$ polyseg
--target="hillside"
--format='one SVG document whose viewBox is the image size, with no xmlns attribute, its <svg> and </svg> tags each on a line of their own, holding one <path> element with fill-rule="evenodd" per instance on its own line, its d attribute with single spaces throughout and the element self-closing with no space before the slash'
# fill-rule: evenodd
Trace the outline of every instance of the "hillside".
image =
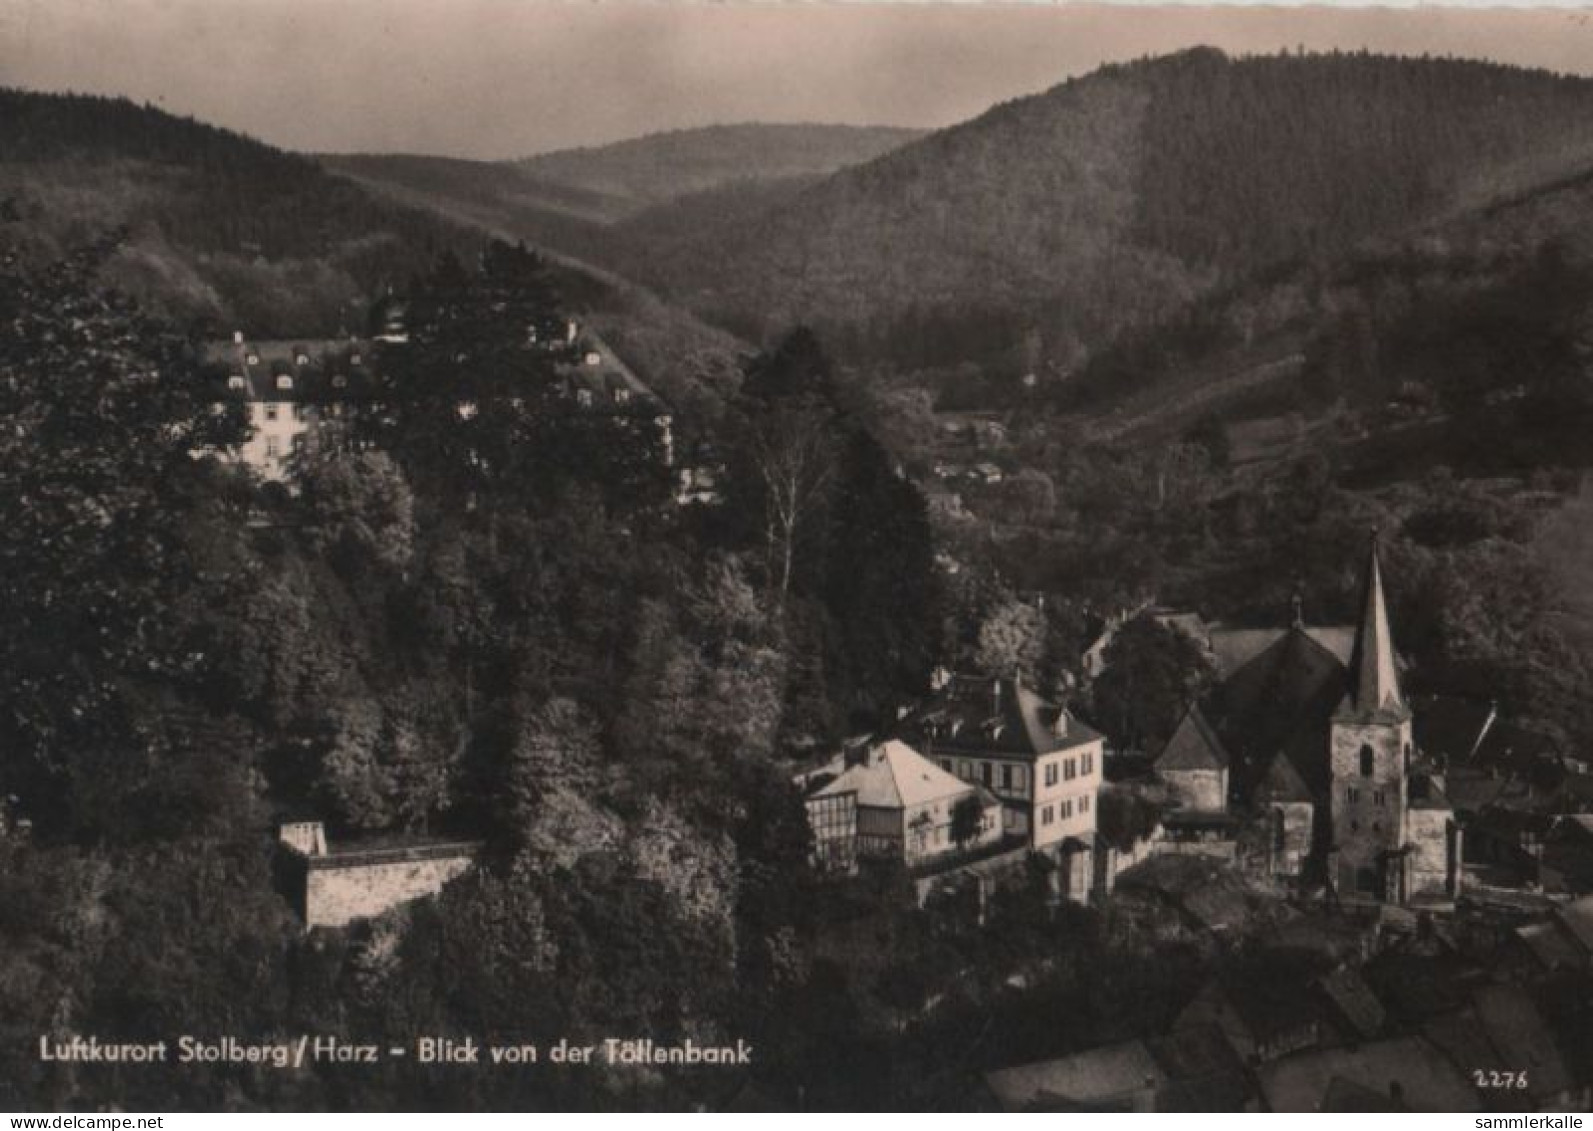
<svg viewBox="0 0 1593 1131">
<path fill-rule="evenodd" d="M 1586 343 L 1593 328 L 1593 242 L 1585 219 L 1593 210 L 1593 172 L 1569 177 L 1397 236 L 1365 241 L 1350 254 L 1264 274 L 1202 300 L 1161 325 L 1123 337 L 1046 394 L 1060 411 L 1094 416 L 1100 438 L 1180 434 L 1209 416 L 1232 422 L 1288 413 L 1307 420 L 1335 417 L 1350 436 L 1396 424 L 1401 430 L 1402 467 L 1381 456 L 1374 469 L 1381 479 L 1440 461 L 1479 472 L 1582 462 L 1581 430 L 1587 419 Z"/>
<path fill-rule="evenodd" d="M 717 188 L 739 181 L 761 181 L 822 175 L 869 161 L 918 137 L 922 131 L 891 127 L 857 127 L 840 125 L 747 123 L 663 132 L 600 147 L 563 150 L 526 158 L 513 164 L 533 179 L 630 203 L 631 212 L 672 199 Z"/>
<path fill-rule="evenodd" d="M 361 327 L 368 301 L 386 285 L 401 285 L 445 250 L 466 250 L 480 242 L 477 234 L 421 211 L 398 207 L 322 170 L 316 163 L 228 131 L 119 99 L 0 90 L 0 196 L 20 223 L 12 227 L 43 258 L 57 258 L 64 249 L 122 226 L 130 238 L 106 270 L 111 281 L 137 294 L 150 308 L 183 322 L 198 320 L 217 326 L 246 326 L 256 334 L 314 334 Z"/>
<path fill-rule="evenodd" d="M 1354 55 L 1284 56 L 1232 60 L 1207 48 L 1098 71 L 837 173 L 770 211 L 705 230 L 700 238 L 637 252 L 637 270 L 705 313 L 757 336 L 800 318 L 825 325 L 852 353 L 900 355 L 930 328 L 977 342 L 982 325 L 1009 317 L 1043 331 L 1048 358 L 1066 363 L 1130 325 L 1154 322 L 1201 295 L 1282 262 L 1342 255 L 1370 236 L 1407 230 L 1593 163 L 1593 82 L 1483 63 Z"/>
</svg>

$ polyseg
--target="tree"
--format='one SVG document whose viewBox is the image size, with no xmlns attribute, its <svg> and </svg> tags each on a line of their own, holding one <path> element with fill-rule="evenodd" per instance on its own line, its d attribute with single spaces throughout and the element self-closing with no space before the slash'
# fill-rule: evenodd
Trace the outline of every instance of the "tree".
<svg viewBox="0 0 1593 1131">
<path fill-rule="evenodd" d="M 1162 625 L 1150 617 L 1138 617 L 1122 627 L 1105 650 L 1106 668 L 1093 684 L 1093 715 L 1119 749 L 1153 749 L 1169 739 L 1184 711 L 1210 688 L 1216 675 L 1211 660 L 1201 647 L 1184 632 Z"/>
<path fill-rule="evenodd" d="M 194 452 L 238 439 L 238 420 L 211 412 L 185 342 L 123 299 L 97 290 L 93 273 L 116 246 L 109 240 L 41 270 L 32 270 L 15 254 L 0 249 L 0 405 L 0 748 L 7 750 L 2 784 L 53 817 L 49 827 L 102 836 L 101 819 L 124 819 L 86 810 L 66 786 L 71 779 L 107 781 L 106 770 L 115 769 L 121 800 L 157 801 L 148 791 L 162 770 L 157 745 L 189 743 L 159 719 L 173 705 L 163 692 L 193 695 L 202 681 L 195 637 L 211 581 L 195 572 L 184 525 L 202 501 Z"/>
<path fill-rule="evenodd" d="M 976 659 L 977 667 L 988 674 L 1001 677 L 1021 677 L 1031 681 L 1044 656 L 1047 628 L 1045 615 L 1032 604 L 1013 598 L 993 610 L 980 626 Z"/>
<path fill-rule="evenodd" d="M 963 849 L 980 835 L 983 825 L 983 811 L 978 795 L 970 795 L 962 798 L 953 805 L 951 813 L 950 830 L 951 839 L 959 850 Z"/>
<path fill-rule="evenodd" d="M 940 591 L 934 557 L 934 544 L 925 501 L 914 485 L 894 472 L 886 452 L 868 432 L 858 429 L 845 438 L 830 511 L 824 598 L 835 638 L 830 673 L 834 701 L 877 715 L 922 693 L 939 650 Z"/>
</svg>

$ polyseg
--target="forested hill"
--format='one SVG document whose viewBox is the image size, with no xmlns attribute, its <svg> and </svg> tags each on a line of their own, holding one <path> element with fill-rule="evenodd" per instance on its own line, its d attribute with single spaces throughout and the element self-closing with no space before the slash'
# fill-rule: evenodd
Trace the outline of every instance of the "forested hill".
<svg viewBox="0 0 1593 1131">
<path fill-rule="evenodd" d="M 858 127 L 841 125 L 748 123 L 663 132 L 604 146 L 556 151 L 520 160 L 515 166 L 537 180 L 605 196 L 629 204 L 628 211 L 743 181 L 760 181 L 827 174 L 871 160 L 918 137 L 923 131 L 892 127 Z"/>
<path fill-rule="evenodd" d="M 1126 323 L 1152 320 L 1214 286 L 1287 259 L 1340 254 L 1367 236 L 1403 231 L 1593 163 L 1593 82 L 1478 62 L 1348 54 L 1229 58 L 1212 49 L 1198 49 L 1163 58 L 1110 66 L 840 172 L 773 209 L 668 248 L 646 250 L 637 267 L 707 312 L 756 334 L 800 318 L 853 330 L 852 346 L 888 347 L 964 321 L 972 340 L 994 322 L 1039 325 L 1053 357 L 1103 341 Z"/>
<path fill-rule="evenodd" d="M 45 256 L 56 256 L 119 225 L 128 228 L 131 239 L 105 270 L 109 280 L 137 294 L 147 306 L 185 322 L 197 318 L 223 327 L 245 326 L 257 334 L 308 334 L 360 328 L 368 299 L 386 284 L 403 285 L 445 250 L 475 247 L 481 238 L 466 229 L 380 198 L 304 159 L 231 132 L 125 100 L 0 89 L 0 199 Z"/>
</svg>

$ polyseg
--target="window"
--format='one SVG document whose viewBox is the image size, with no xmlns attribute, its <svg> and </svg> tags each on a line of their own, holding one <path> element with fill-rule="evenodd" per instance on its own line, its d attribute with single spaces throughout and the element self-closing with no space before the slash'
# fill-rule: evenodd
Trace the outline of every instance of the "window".
<svg viewBox="0 0 1593 1131">
<path fill-rule="evenodd" d="M 1088 775 L 1093 772 L 1093 753 L 1085 753 L 1081 758 L 1081 774 Z"/>
<path fill-rule="evenodd" d="M 275 436 L 267 437 L 266 444 L 266 454 L 268 458 L 276 458 L 280 456 L 280 439 Z"/>
<path fill-rule="evenodd" d="M 1345 799 L 1347 803 L 1354 804 L 1358 802 L 1359 798 L 1359 792 L 1357 788 L 1353 787 L 1346 787 L 1345 794 Z"/>
<path fill-rule="evenodd" d="M 266 420 L 271 421 L 276 421 L 279 416 L 279 405 L 275 403 L 267 403 L 264 407 L 264 415 Z"/>
<path fill-rule="evenodd" d="M 293 415 L 294 419 L 302 422 L 308 419 L 308 411 L 307 406 L 301 403 L 295 403 L 293 407 Z"/>
<path fill-rule="evenodd" d="M 1063 776 L 1065 780 L 1072 780 L 1077 776 L 1076 759 L 1072 758 L 1067 758 L 1063 765 Z"/>
<path fill-rule="evenodd" d="M 349 360 L 351 365 L 356 366 L 360 366 L 362 363 L 362 354 L 356 353 L 351 355 Z"/>
<path fill-rule="evenodd" d="M 296 355 L 296 364 L 300 366 L 308 365 L 309 359 L 307 355 L 301 353 Z"/>
<path fill-rule="evenodd" d="M 1065 820 L 1071 818 L 1073 814 L 1073 804 L 1072 800 L 1064 800 L 1059 806 L 1061 818 Z"/>
<path fill-rule="evenodd" d="M 1081 814 L 1090 812 L 1091 802 L 1091 797 L 1087 794 L 1079 798 L 1079 811 Z"/>
<path fill-rule="evenodd" d="M 1048 805 L 1043 808 L 1041 812 L 1041 825 L 1048 826 L 1054 823 L 1055 818 L 1053 806 Z"/>
<path fill-rule="evenodd" d="M 333 387 L 341 389 L 347 387 L 347 379 L 346 375 L 340 374 L 335 374 L 332 379 L 332 383 Z"/>
<path fill-rule="evenodd" d="M 258 355 L 254 353 L 247 354 L 245 359 L 247 365 L 252 366 L 258 365 L 260 360 Z"/>
<path fill-rule="evenodd" d="M 281 374 L 277 376 L 275 384 L 277 389 L 286 391 L 293 389 L 294 385 L 293 378 L 289 375 L 285 374 Z"/>
<path fill-rule="evenodd" d="M 1371 777 L 1374 771 L 1375 757 L 1374 751 L 1370 745 L 1363 744 L 1359 751 L 1360 769 L 1361 777 Z"/>
<path fill-rule="evenodd" d="M 959 763 L 958 776 L 963 779 L 970 779 L 972 775 L 970 762 L 964 760 Z"/>
<path fill-rule="evenodd" d="M 1385 803 L 1385 791 L 1380 789 L 1372 790 L 1372 803 L 1376 806 L 1383 806 Z"/>
<path fill-rule="evenodd" d="M 1058 780 L 1058 765 L 1054 762 L 1045 765 L 1044 780 L 1044 784 L 1048 787 L 1056 785 Z"/>
<path fill-rule="evenodd" d="M 243 390 L 246 386 L 245 378 L 241 375 L 231 375 L 228 379 L 228 388 L 234 390 Z"/>
<path fill-rule="evenodd" d="M 1001 771 L 1001 788 L 1005 790 L 1010 790 L 1014 788 L 1013 775 L 1013 767 L 1009 764 L 1003 764 Z"/>
<path fill-rule="evenodd" d="M 1377 879 L 1375 871 L 1370 868 L 1361 868 L 1356 870 L 1355 885 L 1358 892 L 1370 894 L 1375 893 L 1377 886 Z"/>
<path fill-rule="evenodd" d="M 1275 808 L 1272 812 L 1272 836 L 1274 852 L 1283 852 L 1286 848 L 1286 822 L 1284 810 Z"/>
<path fill-rule="evenodd" d="M 1026 768 L 1023 766 L 1013 767 L 1013 788 L 1019 791 L 1024 791 L 1027 785 L 1026 780 Z"/>
<path fill-rule="evenodd" d="M 993 784 L 994 776 L 994 769 L 992 764 L 988 762 L 980 762 L 980 777 L 982 784 L 988 787 Z"/>
<path fill-rule="evenodd" d="M 949 773 L 953 772 L 953 765 L 950 759 L 940 759 L 938 763 L 941 769 Z"/>
</svg>

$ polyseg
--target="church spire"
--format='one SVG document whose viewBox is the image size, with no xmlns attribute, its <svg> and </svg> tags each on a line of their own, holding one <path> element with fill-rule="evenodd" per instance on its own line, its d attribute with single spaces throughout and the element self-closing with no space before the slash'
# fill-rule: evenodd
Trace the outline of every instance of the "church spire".
<svg viewBox="0 0 1593 1131">
<path fill-rule="evenodd" d="M 1352 706 L 1359 712 L 1374 712 L 1384 708 L 1403 709 L 1405 705 L 1398 682 L 1393 643 L 1381 575 L 1377 533 L 1373 530 L 1364 584 L 1365 597 L 1350 664 Z"/>
</svg>

